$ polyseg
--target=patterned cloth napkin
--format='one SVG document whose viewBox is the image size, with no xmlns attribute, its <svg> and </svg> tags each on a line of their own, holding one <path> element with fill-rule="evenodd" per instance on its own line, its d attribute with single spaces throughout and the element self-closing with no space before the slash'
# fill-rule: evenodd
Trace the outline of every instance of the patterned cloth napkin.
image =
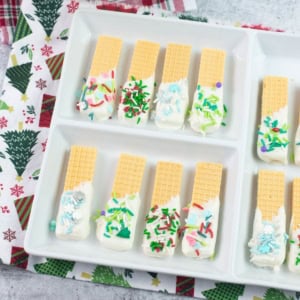
<svg viewBox="0 0 300 300">
<path fill-rule="evenodd" d="M 17 23 L 19 11 L 20 10 L 21 0 L 0 0 L 0 42 L 4 43 L 5 44 L 10 44 L 13 40 L 13 35 L 15 27 Z"/>
<path fill-rule="evenodd" d="M 35 272 L 82 280 L 129 287 L 147 289 L 167 293 L 173 293 L 211 299 L 284 299 L 299 299 L 299 294 L 291 292 L 197 279 L 180 276 L 174 276 L 144 271 L 139 271 L 46 258 L 36 257 L 26 254 L 23 248 L 23 242 L 29 218 L 31 206 L 34 200 L 34 193 L 47 143 L 47 138 L 58 87 L 71 20 L 80 3 L 75 0 L 29 0 L 23 2 L 14 35 L 14 40 L 5 79 L 2 93 L 0 97 L 0 262 L 17 266 Z M 144 0 L 142 1 L 101 1 L 97 2 L 97 8 L 110 9 L 129 12 L 162 15 L 175 17 L 170 11 L 184 11 L 196 8 L 194 0 L 154 1 Z M 19 3 L 11 0 L 6 7 Z M 14 24 L 15 20 L 6 20 L 6 24 Z M 197 20 L 208 22 L 205 17 Z M 157 9 L 167 9 L 164 12 Z"/>
</svg>

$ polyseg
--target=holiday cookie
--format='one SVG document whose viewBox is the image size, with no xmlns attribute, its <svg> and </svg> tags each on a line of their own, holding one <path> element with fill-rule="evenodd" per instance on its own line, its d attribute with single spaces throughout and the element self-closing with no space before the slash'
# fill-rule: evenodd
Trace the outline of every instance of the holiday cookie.
<svg viewBox="0 0 300 300">
<path fill-rule="evenodd" d="M 284 173 L 282 172 L 266 170 L 260 170 L 258 174 L 257 207 L 256 206 L 252 237 L 248 244 L 250 251 L 250 262 L 260 267 L 269 267 L 278 271 L 285 258 L 287 234 L 286 236 L 286 217 L 284 205 Z"/>
<path fill-rule="evenodd" d="M 155 71 L 160 45 L 153 42 L 138 40 L 135 47 L 128 76 L 128 81 L 123 85 L 120 102 L 118 110 L 118 119 L 127 124 L 138 124 L 142 125 L 147 122 L 152 100 L 154 88 L 154 79 Z"/>
<path fill-rule="evenodd" d="M 175 44 L 169 44 L 167 45 L 165 58 L 162 79 L 158 92 L 154 101 L 156 104 L 155 123 L 159 128 L 170 129 L 180 129 L 183 125 L 189 101 L 188 92 L 188 80 L 187 80 L 191 51 L 191 46 Z"/>
<path fill-rule="evenodd" d="M 223 96 L 223 86 L 224 74 L 225 58 L 226 54 L 225 51 L 216 49 L 206 49 L 202 49 L 197 88 L 195 92 L 189 121 L 192 129 L 203 134 L 212 133 L 216 131 L 220 126 L 224 117 Z"/>
<path fill-rule="evenodd" d="M 290 226 L 290 245 L 288 261 L 288 267 L 290 271 L 300 273 L 300 178 L 296 178 L 293 182 L 292 203 L 292 216 Z"/>
<path fill-rule="evenodd" d="M 80 99 L 76 106 L 81 113 L 87 114 L 91 120 L 105 120 L 111 117 L 114 110 L 116 94 L 115 82 L 116 76 L 116 72 L 122 45 L 122 40 L 118 38 L 106 36 L 100 36 L 98 39 L 91 66 L 86 83 L 83 85 Z"/>
<path fill-rule="evenodd" d="M 126 154 L 121 154 L 118 164 L 112 190 L 112 196 L 108 201 L 104 209 L 97 220 L 97 237 L 103 246 L 116 250 L 128 250 L 132 248 L 134 240 L 137 219 L 141 200 L 140 197 L 140 192 L 144 171 L 146 161 L 145 158 Z"/>
<path fill-rule="evenodd" d="M 188 215 L 186 220 L 185 220 L 184 233 L 182 241 L 182 251 L 184 255 L 192 257 L 203 258 L 213 257 L 214 253 L 217 233 L 219 214 L 220 201 L 219 197 L 222 177 L 222 164 L 214 163 L 198 163 L 196 169 L 191 203 L 188 209 Z"/>
<path fill-rule="evenodd" d="M 63 193 L 61 195 L 56 223 L 56 237 L 63 239 L 69 239 L 80 240 L 84 239 L 88 236 L 90 229 L 90 210 L 92 198 L 92 190 L 93 192 L 92 184 L 94 173 L 97 152 L 96 148 L 75 145 L 71 147 L 71 149 L 67 169 Z"/>
<path fill-rule="evenodd" d="M 288 92 L 288 79 L 283 77 L 268 76 L 263 79 L 262 105 L 261 106 L 261 121 L 258 132 L 257 151 L 258 156 L 260 159 L 269 163 L 276 162 L 287 164 L 288 148 L 289 141 L 288 140 L 287 110 Z"/>
<path fill-rule="evenodd" d="M 157 163 L 155 179 L 150 211 L 149 212 L 146 217 L 146 226 L 144 230 L 144 239 L 142 247 L 146 255 L 159 257 L 172 256 L 174 253 L 177 241 L 178 230 L 180 225 L 180 195 L 182 175 L 182 165 L 178 163 L 166 162 L 161 161 Z"/>
</svg>

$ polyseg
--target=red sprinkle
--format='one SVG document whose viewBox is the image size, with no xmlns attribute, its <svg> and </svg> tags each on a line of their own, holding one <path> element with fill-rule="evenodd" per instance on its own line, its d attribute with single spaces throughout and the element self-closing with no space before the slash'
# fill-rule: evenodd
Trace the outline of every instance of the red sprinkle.
<svg viewBox="0 0 300 300">
<path fill-rule="evenodd" d="M 181 209 L 185 212 L 188 212 L 189 210 L 189 208 L 187 207 L 185 207 Z"/>
<path fill-rule="evenodd" d="M 200 252 L 197 248 L 195 251 L 195 252 L 197 256 L 200 256 Z"/>
<path fill-rule="evenodd" d="M 196 203 L 191 204 L 195 207 L 196 207 L 202 210 L 204 209 L 202 206 Z"/>
<path fill-rule="evenodd" d="M 106 84 L 102 83 L 101 85 L 110 93 L 111 93 L 111 90 Z"/>
<path fill-rule="evenodd" d="M 202 234 L 204 229 L 204 224 L 202 222 L 199 230 Z"/>
<path fill-rule="evenodd" d="M 275 127 L 271 129 L 273 130 L 271 131 L 275 132 L 279 132 L 281 130 L 279 128 Z"/>
<path fill-rule="evenodd" d="M 179 218 L 180 218 L 180 216 L 177 211 L 175 211 L 175 215 Z"/>
<path fill-rule="evenodd" d="M 206 228 L 205 233 L 209 233 L 211 237 L 212 239 L 213 237 L 213 232 L 210 227 L 211 227 L 211 223 L 210 222 Z"/>
</svg>

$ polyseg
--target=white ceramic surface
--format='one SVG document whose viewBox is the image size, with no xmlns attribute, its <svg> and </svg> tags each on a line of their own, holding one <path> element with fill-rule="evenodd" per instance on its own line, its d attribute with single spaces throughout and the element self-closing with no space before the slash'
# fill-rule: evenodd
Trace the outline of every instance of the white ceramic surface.
<svg viewBox="0 0 300 300">
<path fill-rule="evenodd" d="M 287 199 L 290 194 L 290 181 L 299 173 L 298 168 L 290 163 L 285 167 L 268 165 L 259 161 L 256 155 L 256 133 L 260 112 L 261 81 L 264 75 L 282 75 L 293 79 L 290 96 L 291 127 L 290 134 L 295 134 L 299 106 L 296 102 L 299 92 L 300 82 L 296 76 L 300 66 L 300 56 L 297 52 L 297 45 L 300 41 L 297 37 L 278 33 L 274 34 L 185 21 L 107 12 L 97 12 L 86 9 L 79 11 L 74 18 L 65 58 L 61 81 L 44 161 L 25 241 L 25 250 L 31 254 L 122 267 L 235 282 L 240 282 L 299 290 L 299 276 L 288 272 L 285 265 L 277 275 L 269 270 L 263 270 L 250 265 L 247 243 L 251 236 L 255 206 L 256 184 L 256 176 L 258 168 L 268 168 L 285 170 L 287 179 Z M 117 87 L 125 82 L 135 41 L 139 39 L 152 40 L 160 43 L 161 48 L 155 82 L 160 83 L 164 52 L 168 42 L 173 42 L 193 45 L 189 76 L 190 101 L 196 86 L 201 51 L 203 47 L 221 48 L 227 52 L 225 71 L 224 92 L 224 102 L 228 108 L 227 126 L 223 127 L 213 135 L 204 137 L 192 131 L 187 122 L 184 129 L 172 132 L 159 130 L 151 120 L 145 127 L 127 127 L 120 124 L 114 115 L 112 120 L 99 123 L 89 121 L 75 109 L 76 91 L 81 87 L 82 77 L 87 77 L 97 37 L 102 34 L 122 37 L 124 43 L 120 60 Z M 134 246 L 131 251 L 118 252 L 103 248 L 96 238 L 95 224 L 92 224 L 91 233 L 88 239 L 83 241 L 59 241 L 48 229 L 49 221 L 56 216 L 59 198 L 63 186 L 69 149 L 72 144 L 79 144 L 98 147 L 98 156 L 94 181 L 95 190 L 92 210 L 102 209 L 109 197 L 119 154 L 125 152 L 145 156 L 147 160 L 146 170 L 141 194 L 144 199 L 139 217 Z M 220 217 L 215 259 L 201 261 L 185 257 L 181 252 L 181 243 L 177 247 L 174 257 L 164 260 L 145 256 L 141 247 L 144 225 L 144 218 L 150 206 L 155 170 L 155 165 L 158 160 L 170 160 L 183 163 L 184 169 L 181 197 L 183 206 L 190 203 L 195 164 L 200 161 L 218 162 L 224 164 L 221 195 Z M 182 212 L 182 221 L 186 215 Z"/>
</svg>

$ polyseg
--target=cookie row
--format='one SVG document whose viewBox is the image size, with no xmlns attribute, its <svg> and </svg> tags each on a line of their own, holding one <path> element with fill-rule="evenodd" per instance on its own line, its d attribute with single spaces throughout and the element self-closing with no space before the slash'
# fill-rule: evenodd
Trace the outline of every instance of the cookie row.
<svg viewBox="0 0 300 300">
<path fill-rule="evenodd" d="M 260 267 L 269 267 L 278 270 L 284 261 L 286 256 L 286 245 L 288 240 L 290 244 L 288 259 L 288 267 L 290 271 L 300 273 L 300 177 L 293 180 L 292 207 L 292 216 L 290 224 L 290 237 L 286 233 L 286 214 L 284 204 L 285 184 L 284 173 L 279 171 L 264 170 L 260 170 L 258 174 L 257 204 L 253 226 L 253 232 L 252 237 L 248 244 L 250 251 L 250 261 L 254 264 Z"/>
<path fill-rule="evenodd" d="M 164 61 L 162 81 L 154 98 L 155 72 L 160 45 L 154 42 L 138 40 L 135 45 L 127 80 L 122 86 L 117 113 L 119 120 L 123 123 L 131 125 L 145 125 L 149 118 L 149 112 L 154 101 L 156 105 L 154 119 L 155 123 L 159 128 L 176 130 L 182 128 L 187 114 L 189 102 L 188 83 L 188 74 L 192 46 L 172 43 L 167 45 Z M 116 73 L 119 72 L 118 64 L 122 46 L 122 40 L 114 37 L 99 36 L 87 80 L 83 86 L 82 91 L 77 107 L 80 112 L 87 115 L 91 120 L 105 120 L 111 118 L 116 106 Z M 194 93 L 193 102 L 190 112 L 189 121 L 192 129 L 203 134 L 214 132 L 220 127 L 225 113 L 223 105 L 223 82 L 224 76 L 225 54 L 223 50 L 206 48 L 202 50 L 197 86 Z"/>
<path fill-rule="evenodd" d="M 288 122 L 288 78 L 273 76 L 266 76 L 263 80 L 263 86 L 261 108 L 261 120 L 258 131 L 257 150 L 258 157 L 264 161 L 270 163 L 278 163 L 287 164 L 288 160 L 288 146 L 291 142 L 288 138 L 289 125 Z M 294 160 L 296 165 L 300 165 L 300 125 L 298 125 L 295 137 L 294 146 Z"/>
<path fill-rule="evenodd" d="M 183 227 L 180 222 L 180 195 L 183 166 L 179 163 L 159 161 L 156 167 L 155 179 L 151 202 L 151 207 L 145 219 L 144 239 L 142 246 L 144 253 L 149 256 L 164 257 L 173 255 L 178 241 L 178 236 L 182 234 L 182 251 L 184 255 L 192 257 L 203 258 L 211 257 L 214 253 L 217 234 L 220 200 L 219 198 L 223 166 L 216 163 L 197 163 L 195 173 L 192 200 L 188 207 L 183 209 L 189 212 Z M 146 162 L 146 158 L 125 154 L 121 154 L 118 163 L 113 183 L 111 197 L 106 203 L 105 208 L 94 216 L 96 223 L 96 236 L 103 246 L 116 250 L 130 250 L 133 245 L 140 205 L 143 200 L 140 193 Z M 71 148 L 63 192 L 60 199 L 55 229 L 56 235 L 59 239 L 80 240 L 87 238 L 90 231 L 91 204 L 93 197 L 93 181 L 97 152 L 96 148 L 73 145 Z"/>
</svg>

